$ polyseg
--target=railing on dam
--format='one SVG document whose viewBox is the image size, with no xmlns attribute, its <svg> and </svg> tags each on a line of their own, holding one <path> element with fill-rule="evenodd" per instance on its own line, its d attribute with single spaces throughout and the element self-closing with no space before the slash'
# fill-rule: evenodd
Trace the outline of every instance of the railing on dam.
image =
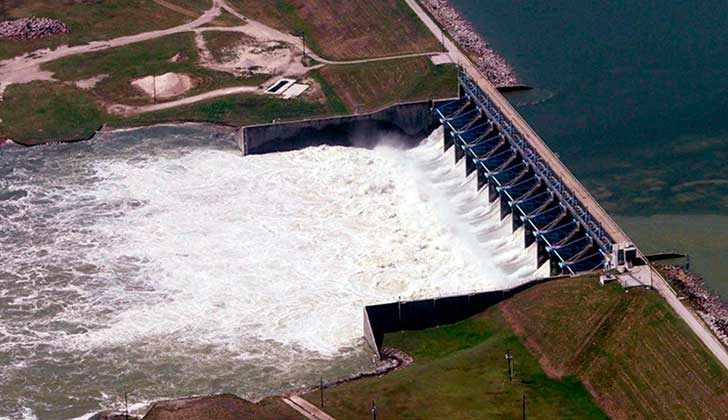
<svg viewBox="0 0 728 420">
<path fill-rule="evenodd" d="M 514 230 L 523 227 L 526 231 L 526 247 L 536 242 L 539 250 L 539 264 L 548 259 L 554 261 L 552 274 L 570 274 L 614 266 L 625 259 L 622 244 L 615 248 L 615 241 L 599 221 L 559 174 L 526 138 L 499 107 L 468 75 L 461 73 L 459 77 L 460 97 L 447 103 L 434 107 L 436 115 L 445 128 L 445 150 L 454 145 L 456 162 L 465 157 L 465 168 L 467 176 L 477 170 L 478 188 L 487 187 L 490 201 L 501 200 L 501 218 L 512 212 Z M 615 259 L 615 250 L 620 251 Z"/>
</svg>

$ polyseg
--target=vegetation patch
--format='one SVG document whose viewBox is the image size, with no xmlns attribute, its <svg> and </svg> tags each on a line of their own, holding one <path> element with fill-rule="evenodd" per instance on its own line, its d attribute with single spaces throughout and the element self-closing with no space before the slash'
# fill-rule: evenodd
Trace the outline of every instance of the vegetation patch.
<svg viewBox="0 0 728 420">
<path fill-rule="evenodd" d="M 0 59 L 9 58 L 42 48 L 55 47 L 64 44 L 75 45 L 97 40 L 113 39 L 117 37 L 176 26 L 193 19 L 189 16 L 175 12 L 153 1 L 145 0 L 62 0 L 37 0 L 15 1 L 2 1 L 4 18 L 11 19 L 37 16 L 59 19 L 69 27 L 70 33 L 55 35 L 49 38 L 29 40 L 3 40 L 0 44 Z M 172 5 L 178 3 L 187 7 L 197 6 L 195 10 L 209 8 L 212 4 L 210 0 L 165 0 Z"/>
<path fill-rule="evenodd" d="M 413 356 L 415 363 L 408 368 L 377 378 L 369 378 L 325 390 L 325 410 L 337 419 L 371 419 L 371 401 L 376 400 L 379 418 L 398 419 L 521 419 L 522 397 L 526 395 L 527 419 L 603 419 L 607 418 L 595 404 L 580 381 L 574 377 L 551 379 L 541 369 L 538 362 L 521 343 L 497 308 L 456 324 L 427 330 L 388 334 L 384 339 L 385 345 L 403 350 Z M 507 366 L 504 356 L 509 348 L 513 353 L 515 374 L 513 382 L 508 381 Z M 305 397 L 312 403 L 319 404 L 319 395 L 315 392 Z"/>
<path fill-rule="evenodd" d="M 535 354 L 563 375 L 577 375 L 586 384 L 594 397 L 611 417 L 617 419 L 658 418 L 685 418 L 718 419 L 728 412 L 728 372 L 722 368 L 683 321 L 677 317 L 661 296 L 653 291 L 638 289 L 624 290 L 616 284 L 601 288 L 595 278 L 558 280 L 531 288 L 500 305 L 506 317 Z"/>
<path fill-rule="evenodd" d="M 117 127 L 123 127 L 154 124 L 154 123 L 184 121 L 219 123 L 237 126 L 253 124 L 269 123 L 275 120 L 290 120 L 329 115 L 331 114 L 331 108 L 326 104 L 311 103 L 300 99 L 293 99 L 285 100 L 269 96 L 247 94 L 249 95 L 232 95 L 166 110 L 140 114 L 132 117 L 110 121 L 110 125 Z"/>
<path fill-rule="evenodd" d="M 360 112 L 370 111 L 395 102 L 445 98 L 457 96 L 457 68 L 452 65 L 434 66 L 427 57 L 417 57 L 394 60 L 380 61 L 360 64 L 328 66 L 320 70 L 321 75 L 341 98 L 349 111 L 354 111 L 358 108 Z"/>
<path fill-rule="evenodd" d="M 243 14 L 268 25 L 292 33 L 305 34 L 306 43 L 323 57 L 334 59 L 347 59 L 376 57 L 418 52 L 440 51 L 442 47 L 403 0 L 352 1 L 322 0 L 229 0 L 230 4 Z"/>
<path fill-rule="evenodd" d="M 77 88 L 55 83 L 38 81 L 27 84 L 9 86 L 4 95 L 4 99 L 0 106 L 0 137 L 7 137 L 26 144 L 33 144 L 56 140 L 70 140 L 90 137 L 102 124 L 103 116 L 91 97 L 85 92 Z"/>
</svg>

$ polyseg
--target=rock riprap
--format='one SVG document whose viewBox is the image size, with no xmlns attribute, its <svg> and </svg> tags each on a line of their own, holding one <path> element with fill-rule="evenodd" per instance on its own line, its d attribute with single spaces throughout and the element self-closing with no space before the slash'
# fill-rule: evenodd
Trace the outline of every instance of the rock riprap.
<svg viewBox="0 0 728 420">
<path fill-rule="evenodd" d="M 445 0 L 422 0 L 421 2 L 440 25 L 467 54 L 482 73 L 497 87 L 513 87 L 521 85 L 514 71 L 504 58 L 495 51 L 489 45 L 473 27 L 471 23 L 467 20 L 453 7 Z"/>
<path fill-rule="evenodd" d="M 60 20 L 42 17 L 32 17 L 10 20 L 0 21 L 0 39 L 18 40 L 46 38 L 56 34 L 69 32 L 67 25 Z"/>
</svg>

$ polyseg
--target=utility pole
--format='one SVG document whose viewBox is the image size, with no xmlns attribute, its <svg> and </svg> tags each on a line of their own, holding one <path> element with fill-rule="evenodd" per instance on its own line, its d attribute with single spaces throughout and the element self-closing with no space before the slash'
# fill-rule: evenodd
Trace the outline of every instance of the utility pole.
<svg viewBox="0 0 728 420">
<path fill-rule="evenodd" d="M 156 76 L 153 75 L 153 101 L 155 104 L 157 100 L 156 97 L 157 97 L 156 90 Z"/>
<path fill-rule="evenodd" d="M 376 405 L 375 400 L 372 400 L 372 406 L 371 410 L 372 416 L 372 420 L 376 420 L 377 418 L 377 409 Z"/>
<path fill-rule="evenodd" d="M 512 365 L 513 358 L 512 353 L 510 349 L 508 349 L 505 358 L 507 362 L 508 366 L 508 375 L 509 383 L 512 382 L 513 374 L 513 363 Z"/>
<path fill-rule="evenodd" d="M 127 420 L 129 419 L 128 400 L 128 396 L 127 392 L 124 392 L 124 397 L 125 411 L 124 415 Z"/>
<path fill-rule="evenodd" d="M 320 379 L 320 405 L 323 410 L 324 407 L 324 386 L 322 376 Z"/>
<path fill-rule="evenodd" d="M 524 394 L 522 397 L 522 420 L 526 420 L 526 397 Z"/>
</svg>

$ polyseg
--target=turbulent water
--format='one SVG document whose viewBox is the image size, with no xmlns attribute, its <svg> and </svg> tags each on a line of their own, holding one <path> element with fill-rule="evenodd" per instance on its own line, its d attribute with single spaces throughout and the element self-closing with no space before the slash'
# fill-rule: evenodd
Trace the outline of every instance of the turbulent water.
<svg viewBox="0 0 728 420">
<path fill-rule="evenodd" d="M 361 337 L 363 304 L 513 286 L 536 274 L 534 253 L 522 251 L 509 231 L 508 219 L 501 221 L 465 177 L 462 167 L 456 167 L 439 151 L 438 132 L 410 151 L 384 145 L 373 150 L 323 146 L 291 152 L 242 157 L 227 134 L 200 128 L 158 128 L 104 135 L 91 142 L 25 149 L 0 147 L 0 334 L 0 419 L 70 419 L 107 407 L 119 407 L 122 394 L 128 391 L 132 403 L 141 404 L 161 398 L 229 391 L 253 398 L 350 374 L 371 366 L 372 360 Z"/>
</svg>

